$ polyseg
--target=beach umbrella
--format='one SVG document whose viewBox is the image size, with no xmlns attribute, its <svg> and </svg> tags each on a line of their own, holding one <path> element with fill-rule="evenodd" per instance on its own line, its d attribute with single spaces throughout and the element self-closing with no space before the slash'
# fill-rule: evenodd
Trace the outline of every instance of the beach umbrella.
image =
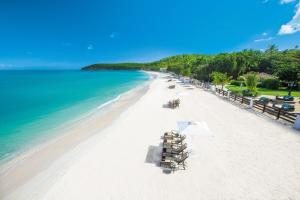
<svg viewBox="0 0 300 200">
<path fill-rule="evenodd" d="M 197 155 L 197 152 L 199 152 L 199 142 L 203 141 L 204 138 L 207 141 L 211 140 L 213 135 L 212 134 L 207 125 L 206 122 L 183 121 L 178 121 L 177 123 L 178 125 L 178 132 L 186 136 L 186 142 L 188 145 L 188 151 L 190 155 L 195 156 Z"/>
<path fill-rule="evenodd" d="M 182 134 L 189 136 L 211 136 L 213 135 L 209 128 L 208 127 L 206 123 L 207 122 L 203 122 L 185 121 L 179 121 L 177 122 L 178 126 L 178 132 L 180 132 Z"/>
</svg>

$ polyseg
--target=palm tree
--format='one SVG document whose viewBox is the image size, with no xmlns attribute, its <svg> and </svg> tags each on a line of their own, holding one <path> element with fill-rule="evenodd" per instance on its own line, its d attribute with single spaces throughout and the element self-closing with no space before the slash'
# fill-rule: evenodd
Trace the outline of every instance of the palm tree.
<svg viewBox="0 0 300 200">
<path fill-rule="evenodd" d="M 271 45 L 270 45 L 268 49 L 267 48 L 266 53 L 272 53 L 270 54 L 278 52 L 278 48 L 277 45 L 273 44 Z"/>
</svg>

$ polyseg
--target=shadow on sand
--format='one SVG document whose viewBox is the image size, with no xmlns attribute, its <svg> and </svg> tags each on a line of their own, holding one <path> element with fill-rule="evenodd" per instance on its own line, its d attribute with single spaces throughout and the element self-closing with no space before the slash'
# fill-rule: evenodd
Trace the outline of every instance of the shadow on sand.
<svg viewBox="0 0 300 200">
<path fill-rule="evenodd" d="M 159 146 L 150 145 L 148 148 L 147 154 L 146 156 L 145 163 L 152 164 L 153 164 L 158 167 L 162 167 L 160 166 L 161 154 L 162 148 L 162 144 L 157 145 Z M 172 170 L 170 169 L 162 168 L 164 174 L 171 174 L 172 172 Z"/>
</svg>

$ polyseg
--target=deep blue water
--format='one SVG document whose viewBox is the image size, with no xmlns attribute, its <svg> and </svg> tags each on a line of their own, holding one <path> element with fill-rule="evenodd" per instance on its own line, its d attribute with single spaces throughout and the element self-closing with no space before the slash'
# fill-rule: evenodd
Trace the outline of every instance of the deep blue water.
<svg viewBox="0 0 300 200">
<path fill-rule="evenodd" d="M 7 160 L 23 150 L 30 147 L 50 134 L 52 130 L 93 110 L 105 103 L 117 97 L 121 94 L 143 83 L 149 79 L 148 75 L 142 72 L 136 71 L 99 71 L 95 72 L 79 71 L 0 71 L 0 161 Z"/>
</svg>

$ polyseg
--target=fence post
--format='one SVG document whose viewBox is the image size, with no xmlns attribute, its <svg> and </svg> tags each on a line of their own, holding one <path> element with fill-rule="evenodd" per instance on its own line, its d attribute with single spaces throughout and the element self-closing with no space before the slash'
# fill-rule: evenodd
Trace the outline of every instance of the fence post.
<svg viewBox="0 0 300 200">
<path fill-rule="evenodd" d="M 217 88 L 215 86 L 211 86 L 211 90 L 215 95 L 217 92 Z"/>
<path fill-rule="evenodd" d="M 242 105 L 244 101 L 244 97 L 242 96 L 241 103 Z"/>
<path fill-rule="evenodd" d="M 231 93 L 228 89 L 227 94 L 227 96 L 230 101 L 230 93 Z"/>
<path fill-rule="evenodd" d="M 264 113 L 265 112 L 266 104 L 264 104 L 262 112 Z"/>
<path fill-rule="evenodd" d="M 222 91 L 223 97 L 225 95 L 225 91 L 223 89 Z"/>
<path fill-rule="evenodd" d="M 296 119 L 294 123 L 294 128 L 298 130 L 300 130 L 300 114 L 299 113 L 295 114 L 297 115 Z"/>
<path fill-rule="evenodd" d="M 253 107 L 253 98 L 251 98 L 250 101 L 249 107 L 252 109 Z"/>
<path fill-rule="evenodd" d="M 278 111 L 276 120 L 277 119 L 281 118 L 280 117 L 281 112 L 281 107 Z"/>
<path fill-rule="evenodd" d="M 234 98 L 234 102 L 235 100 L 236 102 L 237 94 L 235 94 Z"/>
</svg>

